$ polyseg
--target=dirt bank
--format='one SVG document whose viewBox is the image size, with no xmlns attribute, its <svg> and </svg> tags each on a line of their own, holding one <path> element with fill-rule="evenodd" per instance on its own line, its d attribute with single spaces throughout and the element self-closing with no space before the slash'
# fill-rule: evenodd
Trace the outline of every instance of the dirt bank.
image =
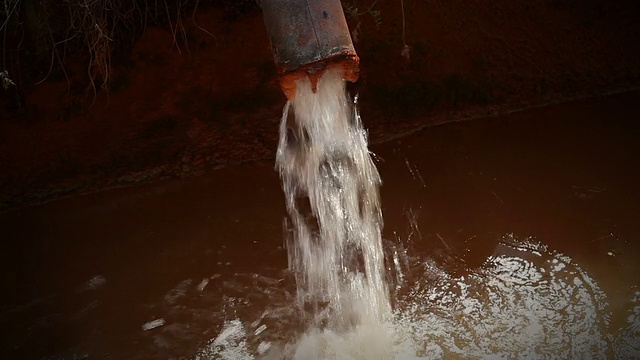
<svg viewBox="0 0 640 360">
<path fill-rule="evenodd" d="M 277 124 L 285 99 L 278 89 L 269 45 L 259 9 L 230 17 L 226 9 L 201 5 L 193 17 L 183 18 L 184 36 L 177 41 L 168 25 L 148 26 L 129 52 L 114 60 L 110 92 L 86 93 L 86 75 L 80 58 L 68 63 L 69 80 L 55 75 L 35 86 L 39 74 L 24 77 L 35 79 L 20 84 L 20 96 L 5 90 L 0 129 L 0 211 L 68 195 L 142 183 L 168 177 L 182 177 L 225 166 L 272 157 L 276 148 Z M 638 89 L 640 82 L 640 16 L 630 1 L 606 2 L 602 0 L 474 1 L 351 1 L 343 1 L 362 66 L 361 79 L 350 88 L 360 95 L 361 112 L 372 142 L 384 141 L 436 123 L 491 115 L 552 102 Z"/>
</svg>

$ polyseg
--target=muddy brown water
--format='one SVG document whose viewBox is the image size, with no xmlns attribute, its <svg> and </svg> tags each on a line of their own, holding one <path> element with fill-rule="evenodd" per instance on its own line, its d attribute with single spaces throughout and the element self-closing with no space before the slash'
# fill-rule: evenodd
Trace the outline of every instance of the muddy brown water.
<svg viewBox="0 0 640 360">
<path fill-rule="evenodd" d="M 492 287 L 491 277 L 503 279 L 497 264 L 504 260 L 535 257 L 544 248 L 575 268 L 588 287 L 595 315 L 576 306 L 563 306 L 547 316 L 564 319 L 558 331 L 571 331 L 570 324 L 594 315 L 603 341 L 598 353 L 607 357 L 632 358 L 640 352 L 640 189 L 639 92 L 534 109 L 506 116 L 431 127 L 409 137 L 372 147 L 383 182 L 381 195 L 385 225 L 383 233 L 388 248 L 400 249 L 403 281 L 393 293 L 394 303 L 409 309 L 412 303 L 422 303 L 423 314 L 410 313 L 425 320 L 430 312 L 453 330 L 476 335 L 456 342 L 464 355 L 465 345 L 475 349 L 468 357 L 477 357 L 481 337 L 491 338 L 500 332 L 487 329 L 487 319 L 505 317 L 505 325 L 516 320 L 507 313 L 511 305 L 495 292 L 533 282 L 529 279 L 503 281 L 501 287 Z M 255 349 L 261 341 L 256 325 L 262 320 L 271 342 L 293 336 L 297 326 L 292 308 L 296 288 L 287 270 L 287 255 L 283 245 L 282 220 L 286 214 L 279 179 L 272 163 L 256 163 L 216 171 L 204 176 L 133 188 L 113 190 L 0 214 L 2 238 L 0 317 L 0 359 L 161 359 L 194 357 L 208 347 L 211 355 L 225 323 L 237 319 L 255 336 L 247 336 L 248 346 Z M 489 288 L 488 300 L 466 297 L 462 310 L 451 316 L 441 314 L 447 305 L 444 279 L 453 279 L 462 289 Z M 579 286 L 553 296 L 554 288 L 530 286 L 513 294 L 514 299 L 541 296 L 544 304 L 566 300 L 569 305 L 582 300 Z M 433 346 L 415 352 L 427 357 L 462 356 L 429 334 Z M 545 329 L 546 319 L 530 317 L 526 324 Z M 429 278 L 426 269 L 433 266 L 444 276 Z M 418 333 L 420 324 L 431 324 L 414 320 L 412 327 Z M 417 300 L 417 288 L 430 298 Z M 501 354 L 498 345 L 484 350 Z M 266 309 L 278 309 L 269 318 Z M 492 299 L 503 301 L 491 308 Z M 530 252 L 527 243 L 538 244 Z M 557 264 L 557 259 L 549 256 L 549 263 Z"/>
</svg>

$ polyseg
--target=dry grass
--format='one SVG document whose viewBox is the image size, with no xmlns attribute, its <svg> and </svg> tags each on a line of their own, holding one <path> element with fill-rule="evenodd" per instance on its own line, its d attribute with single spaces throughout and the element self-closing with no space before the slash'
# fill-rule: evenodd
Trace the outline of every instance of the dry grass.
<svg viewBox="0 0 640 360">
<path fill-rule="evenodd" d="M 112 64 L 114 51 L 134 43 L 150 22 L 167 24 L 173 36 L 173 46 L 180 54 L 187 50 L 186 33 L 183 23 L 183 14 L 187 12 L 187 0 L 6 0 L 0 7 L 0 38 L 3 42 L 1 69 L 3 84 L 13 85 L 11 76 L 19 73 L 20 61 L 13 59 L 25 50 L 21 42 L 18 50 L 9 48 L 7 38 L 15 37 L 18 32 L 26 33 L 34 40 L 32 46 L 39 49 L 29 51 L 48 57 L 48 67 L 35 84 L 40 84 L 48 79 L 55 70 L 62 73 L 71 87 L 68 70 L 69 58 L 75 56 L 83 59 L 86 67 L 86 92 L 95 95 L 100 91 L 109 92 L 110 83 L 113 79 Z M 189 5 L 195 26 L 201 29 L 195 22 L 195 14 L 199 4 L 199 0 Z"/>
</svg>

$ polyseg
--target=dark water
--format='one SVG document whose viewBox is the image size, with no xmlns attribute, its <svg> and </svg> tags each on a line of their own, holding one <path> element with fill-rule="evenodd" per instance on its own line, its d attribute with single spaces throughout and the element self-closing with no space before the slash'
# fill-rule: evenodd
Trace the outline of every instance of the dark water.
<svg viewBox="0 0 640 360">
<path fill-rule="evenodd" d="M 404 139 L 374 147 L 383 181 L 381 196 L 385 226 L 383 232 L 389 254 L 396 253 L 399 266 L 388 266 L 398 286 L 392 293 L 398 323 L 403 325 L 399 337 L 410 354 L 398 358 L 475 358 L 493 354 L 503 355 L 543 353 L 576 356 L 635 358 L 640 350 L 640 146 L 637 122 L 640 111 L 640 94 L 636 93 L 531 110 L 503 117 L 433 127 Z M 1 214 L 0 223 L 4 248 L 1 256 L 0 359 L 106 359 L 243 358 L 268 346 L 284 346 L 299 329 L 294 311 L 295 285 L 287 269 L 287 253 L 283 247 L 282 220 L 285 215 L 283 195 L 272 163 L 258 163 L 216 171 L 207 176 L 149 186 L 110 191 Z M 231 345 L 220 335 L 231 323 L 247 331 Z M 578 340 L 564 341 L 564 334 Z"/>
</svg>

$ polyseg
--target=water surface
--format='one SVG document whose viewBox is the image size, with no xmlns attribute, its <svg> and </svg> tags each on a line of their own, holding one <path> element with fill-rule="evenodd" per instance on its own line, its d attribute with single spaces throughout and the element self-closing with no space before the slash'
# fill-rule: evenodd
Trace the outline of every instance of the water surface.
<svg viewBox="0 0 640 360">
<path fill-rule="evenodd" d="M 640 350 L 640 240 L 639 142 L 636 122 L 640 104 L 637 93 L 525 111 L 508 116 L 433 127 L 412 136 L 372 148 L 382 178 L 381 199 L 385 225 L 383 232 L 396 328 L 388 329 L 398 358 L 474 358 L 490 356 L 527 358 L 542 354 L 564 358 L 637 358 Z M 338 351 L 370 344 L 358 342 L 366 328 L 334 338 L 331 334 L 312 334 L 304 339 L 295 337 L 304 327 L 297 320 L 295 281 L 288 272 L 282 225 L 286 213 L 279 179 L 272 163 L 256 163 L 216 171 L 205 176 L 95 194 L 0 214 L 0 227 L 5 245 L 1 261 L 3 298 L 0 302 L 0 357 L 28 359 L 106 358 L 110 359 L 203 358 L 245 358 L 257 354 L 274 354 L 293 340 L 305 344 L 330 343 Z"/>
</svg>

